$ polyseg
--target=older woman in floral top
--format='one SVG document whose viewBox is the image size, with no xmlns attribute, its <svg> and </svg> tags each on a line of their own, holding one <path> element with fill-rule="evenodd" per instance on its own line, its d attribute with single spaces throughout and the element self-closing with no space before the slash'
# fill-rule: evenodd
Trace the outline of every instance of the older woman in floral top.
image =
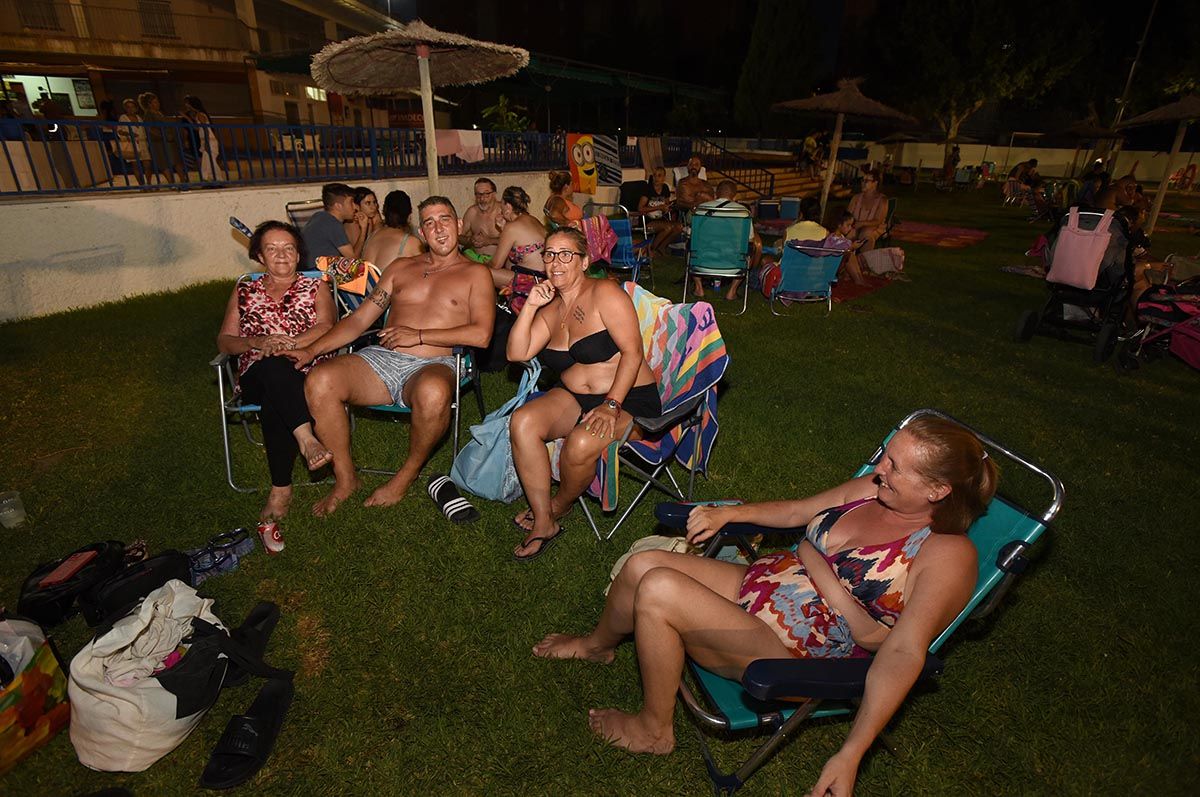
<svg viewBox="0 0 1200 797">
<path fill-rule="evenodd" d="M 295 227 L 277 220 L 261 223 L 251 237 L 249 256 L 266 269 L 261 278 L 239 282 L 229 300 L 217 342 L 220 352 L 237 356 L 239 389 L 246 400 L 260 405 L 264 442 L 273 486 L 260 518 L 266 519 L 282 517 L 289 510 L 292 494 L 292 469 L 296 453 L 302 453 L 309 470 L 315 470 L 331 462 L 333 456 L 315 437 L 304 394 L 304 379 L 309 367 L 297 371 L 292 361 L 277 355 L 283 351 L 302 347 L 322 336 L 336 321 L 332 294 L 319 280 L 304 276 L 296 271 L 304 256 L 302 236 Z"/>
</svg>

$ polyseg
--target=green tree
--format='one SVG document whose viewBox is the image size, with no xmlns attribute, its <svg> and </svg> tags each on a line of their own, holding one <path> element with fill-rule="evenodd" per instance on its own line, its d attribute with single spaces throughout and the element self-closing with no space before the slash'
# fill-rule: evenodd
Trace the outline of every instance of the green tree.
<svg viewBox="0 0 1200 797">
<path fill-rule="evenodd" d="M 962 124 L 987 103 L 1015 99 L 1034 102 L 1075 69 L 1085 53 L 1083 36 L 1076 34 L 1086 23 L 1078 0 L 1061 0 L 1055 3 L 1030 0 L 978 0 L 947 3 L 940 0 L 911 0 L 889 4 L 880 19 L 881 73 L 888 75 L 890 86 L 892 99 L 917 115 L 934 121 L 944 134 L 948 154 Z"/>
<path fill-rule="evenodd" d="M 482 110 L 482 116 L 493 131 L 500 131 L 521 132 L 528 129 L 530 121 L 524 114 L 527 108 L 511 103 L 506 95 L 500 94 L 497 103 Z"/>
<path fill-rule="evenodd" d="M 807 3 L 802 0 L 759 0 L 748 52 L 742 66 L 734 101 L 734 118 L 740 126 L 761 135 L 767 128 L 771 105 L 775 102 L 809 96 L 817 82 L 815 71 L 817 49 L 807 43 L 805 36 L 813 31 L 814 26 L 806 11 Z"/>
</svg>

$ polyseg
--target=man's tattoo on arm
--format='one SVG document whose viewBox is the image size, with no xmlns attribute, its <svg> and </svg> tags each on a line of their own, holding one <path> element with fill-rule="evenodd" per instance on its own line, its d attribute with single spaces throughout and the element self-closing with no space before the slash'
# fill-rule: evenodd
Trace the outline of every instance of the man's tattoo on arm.
<svg viewBox="0 0 1200 797">
<path fill-rule="evenodd" d="M 388 306 L 390 297 L 389 292 L 385 289 L 378 287 L 370 294 L 369 300 L 381 309 L 386 310 Z"/>
</svg>

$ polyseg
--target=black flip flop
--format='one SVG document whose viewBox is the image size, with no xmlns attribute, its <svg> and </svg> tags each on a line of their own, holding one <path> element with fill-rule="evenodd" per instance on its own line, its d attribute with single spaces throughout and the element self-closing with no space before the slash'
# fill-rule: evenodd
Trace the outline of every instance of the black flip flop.
<svg viewBox="0 0 1200 797">
<path fill-rule="evenodd" d="M 277 605 L 270 602 L 262 601 L 255 605 L 247 615 L 241 626 L 231 631 L 230 637 L 243 644 L 260 660 L 264 654 L 270 637 L 280 617 L 280 611 Z M 228 664 L 222 688 L 240 686 L 249 679 L 249 674 L 233 661 Z"/>
<path fill-rule="evenodd" d="M 461 495 L 457 487 L 451 479 L 442 474 L 432 474 L 429 479 L 427 491 L 431 498 L 439 508 L 447 519 L 456 524 L 464 524 L 474 522 L 480 519 L 481 515 L 475 507 Z"/>
<path fill-rule="evenodd" d="M 553 542 L 561 536 L 567 530 L 560 522 L 558 531 L 548 537 L 536 537 L 528 541 L 526 545 L 536 542 L 540 540 L 541 544 L 535 552 L 524 556 L 513 554 L 514 559 L 519 562 L 529 562 L 539 557 L 550 547 Z"/>
<path fill-rule="evenodd" d="M 209 789 L 229 789 L 243 784 L 255 775 L 267 761 L 294 696 L 294 687 L 291 679 L 269 679 L 263 686 L 245 714 L 231 717 L 200 778 L 199 787 Z"/>
</svg>

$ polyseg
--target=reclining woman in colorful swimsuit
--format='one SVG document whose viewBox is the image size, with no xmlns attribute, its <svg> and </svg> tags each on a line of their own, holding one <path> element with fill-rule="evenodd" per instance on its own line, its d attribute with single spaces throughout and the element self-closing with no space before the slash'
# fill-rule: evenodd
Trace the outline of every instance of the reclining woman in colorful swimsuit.
<svg viewBox="0 0 1200 797">
<path fill-rule="evenodd" d="M 515 523 L 528 534 L 515 550 L 514 557 L 525 562 L 543 553 L 562 531 L 559 521 L 592 480 L 601 451 L 631 428 L 630 439 L 638 439 L 639 431 L 632 418 L 661 416 L 661 403 L 653 374 L 645 362 L 638 318 L 631 299 L 615 281 L 589 278 L 586 239 L 578 230 L 562 229 L 548 235 L 543 254 L 548 279 L 534 286 L 508 337 L 507 354 L 509 361 L 522 362 L 537 356 L 542 364 L 560 375 L 559 384 L 515 411 L 509 424 L 514 463 L 530 508 L 516 517 Z M 551 498 L 551 468 L 546 443 L 565 437 L 560 460 L 560 487 Z"/>
<path fill-rule="evenodd" d="M 847 738 L 825 765 L 811 794 L 851 794 L 861 758 L 903 701 L 922 668 L 928 646 L 964 608 L 972 594 L 977 574 L 976 551 L 964 532 L 983 511 L 996 489 L 998 471 L 974 434 L 942 418 L 919 417 L 893 436 L 874 472 L 807 499 L 692 509 L 687 521 L 687 538 L 694 543 L 704 542 L 729 522 L 747 522 L 775 528 L 807 527 L 806 539 L 794 548 L 756 560 L 749 567 L 687 554 L 652 551 L 633 554 L 615 579 L 597 626 L 585 637 L 551 634 L 533 648 L 535 656 L 612 662 L 616 645 L 633 633 L 643 682 L 644 704 L 636 715 L 610 709 L 589 711 L 591 730 L 616 745 L 633 751 L 665 754 L 674 750 L 673 709 L 686 653 L 709 671 L 738 680 L 750 662 L 761 658 L 862 656 L 874 651 L 863 700 Z"/>
<path fill-rule="evenodd" d="M 519 312 L 534 283 L 545 278 L 545 270 L 541 255 L 543 250 L 546 231 L 542 223 L 527 212 L 530 200 L 528 193 L 518 186 L 509 186 L 503 191 L 501 203 L 501 215 L 505 222 L 501 231 L 495 254 L 490 263 L 493 281 L 497 289 L 510 291 L 510 308 L 515 312 Z"/>
</svg>

